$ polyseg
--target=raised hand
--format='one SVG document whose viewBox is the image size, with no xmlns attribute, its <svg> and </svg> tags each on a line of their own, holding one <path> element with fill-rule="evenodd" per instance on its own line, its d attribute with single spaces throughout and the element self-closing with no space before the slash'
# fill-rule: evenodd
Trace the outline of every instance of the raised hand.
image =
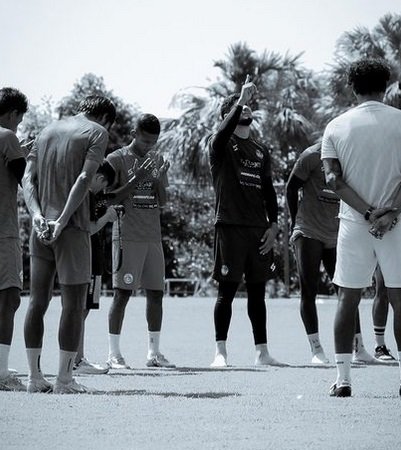
<svg viewBox="0 0 401 450">
<path fill-rule="evenodd" d="M 257 89 L 255 84 L 251 82 L 251 78 L 250 78 L 249 74 L 248 74 L 244 83 L 242 86 L 240 97 L 238 103 L 238 104 L 243 105 L 247 104 L 255 93 L 257 92 Z"/>
</svg>

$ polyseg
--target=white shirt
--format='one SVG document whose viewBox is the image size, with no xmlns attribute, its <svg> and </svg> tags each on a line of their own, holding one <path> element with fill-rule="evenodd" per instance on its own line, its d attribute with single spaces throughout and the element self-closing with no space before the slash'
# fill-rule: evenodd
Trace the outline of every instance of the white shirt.
<svg viewBox="0 0 401 450">
<path fill-rule="evenodd" d="M 377 101 L 367 101 L 337 117 L 328 124 L 323 135 L 321 157 L 338 159 L 341 165 L 344 181 L 364 200 L 373 207 L 389 207 L 401 184 L 401 111 Z M 363 216 L 341 200 L 339 217 L 359 222 L 364 221 Z"/>
</svg>

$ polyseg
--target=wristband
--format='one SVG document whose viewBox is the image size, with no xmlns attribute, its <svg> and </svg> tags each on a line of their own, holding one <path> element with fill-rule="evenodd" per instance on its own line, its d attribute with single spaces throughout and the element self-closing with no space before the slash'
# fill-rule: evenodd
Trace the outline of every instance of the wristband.
<svg viewBox="0 0 401 450">
<path fill-rule="evenodd" d="M 374 208 L 373 207 L 369 207 L 366 211 L 364 215 L 364 219 L 367 221 L 369 221 L 370 217 L 371 214 Z"/>
</svg>

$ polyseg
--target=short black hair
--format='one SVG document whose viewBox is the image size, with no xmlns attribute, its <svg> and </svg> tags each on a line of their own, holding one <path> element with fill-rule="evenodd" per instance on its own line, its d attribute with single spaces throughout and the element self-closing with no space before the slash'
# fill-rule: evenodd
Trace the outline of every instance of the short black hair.
<svg viewBox="0 0 401 450">
<path fill-rule="evenodd" d="M 376 93 L 384 93 L 391 75 L 390 69 L 387 63 L 383 59 L 365 58 L 354 62 L 350 66 L 348 72 L 348 84 L 352 86 L 356 94 L 365 95 Z"/>
<path fill-rule="evenodd" d="M 114 182 L 115 178 L 115 172 L 112 166 L 106 161 L 104 161 L 99 167 L 97 171 L 97 174 L 101 174 L 107 180 L 107 184 L 108 186 L 112 186 Z"/>
<path fill-rule="evenodd" d="M 116 116 L 116 109 L 112 101 L 108 98 L 104 96 L 95 95 L 88 96 L 80 102 L 77 112 L 86 113 L 94 117 L 100 118 L 106 115 L 108 123 L 114 123 Z"/>
<path fill-rule="evenodd" d="M 231 110 L 233 106 L 238 100 L 240 98 L 240 94 L 239 93 L 235 93 L 230 95 L 224 99 L 221 105 L 220 110 L 221 118 L 224 119 L 225 115 L 229 113 Z"/>
<path fill-rule="evenodd" d="M 18 90 L 14 88 L 9 87 L 5 87 L 0 90 L 0 115 L 2 115 L 12 111 L 16 111 L 19 113 L 26 113 L 28 109 L 28 99 L 23 93 Z"/>
<path fill-rule="evenodd" d="M 161 130 L 160 122 L 158 118 L 154 115 L 152 114 L 146 113 L 141 115 L 138 119 L 136 124 L 136 128 L 137 130 L 141 130 L 151 134 L 159 135 Z"/>
</svg>

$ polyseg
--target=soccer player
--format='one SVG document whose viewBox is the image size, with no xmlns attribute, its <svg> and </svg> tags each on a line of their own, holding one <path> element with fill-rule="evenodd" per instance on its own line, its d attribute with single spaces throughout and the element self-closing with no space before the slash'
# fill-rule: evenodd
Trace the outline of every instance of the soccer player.
<svg viewBox="0 0 401 450">
<path fill-rule="evenodd" d="M 212 136 L 209 142 L 209 155 L 212 176 L 216 197 L 215 244 L 215 261 L 213 278 L 219 282 L 218 295 L 214 312 L 216 351 L 212 367 L 227 367 L 227 354 L 226 343 L 232 312 L 232 303 L 244 273 L 248 297 L 248 313 L 252 326 L 256 352 L 255 365 L 259 366 L 280 364 L 269 355 L 267 344 L 265 290 L 265 284 L 271 273 L 271 265 L 270 252 L 277 234 L 277 218 L 278 210 L 276 193 L 272 182 L 269 152 L 264 145 L 250 137 L 250 126 L 252 122 L 252 110 L 248 105 L 257 88 L 247 77 L 240 94 L 234 94 L 226 98 L 221 107 L 222 122 L 216 134 Z"/>
<path fill-rule="evenodd" d="M 102 164 L 99 168 L 95 176 L 92 180 L 89 194 L 90 198 L 90 221 L 92 271 L 91 280 L 87 294 L 86 304 L 83 315 L 83 319 L 81 335 L 73 370 L 73 375 L 88 374 L 106 374 L 109 370 L 108 364 L 105 366 L 88 361 L 84 355 L 84 345 L 85 321 L 91 309 L 99 309 L 100 296 L 102 275 L 105 270 L 104 251 L 105 253 L 104 244 L 105 239 L 104 228 L 107 223 L 114 222 L 121 219 L 124 209 L 122 205 L 114 205 L 111 203 L 116 203 L 121 194 L 129 189 L 133 189 L 140 182 L 150 174 L 154 167 L 153 161 L 148 158 L 144 162 L 134 173 L 129 182 L 116 193 L 105 194 L 104 190 L 112 186 L 114 182 L 115 173 L 111 166 L 107 163 Z"/>
<path fill-rule="evenodd" d="M 108 129 L 114 121 L 116 113 L 115 108 L 111 101 L 105 97 L 93 95 L 86 98 L 80 103 L 77 115 L 54 122 L 45 128 L 37 138 L 28 156 L 27 168 L 23 180 L 24 196 L 32 218 L 33 227 L 30 239 L 31 267 L 31 297 L 26 316 L 24 329 L 29 369 L 27 392 L 51 392 L 64 394 L 87 392 L 86 388 L 73 379 L 72 372 L 81 333 L 83 308 L 85 303 L 88 285 L 91 278 L 91 264 L 89 201 L 88 191 L 91 181 L 104 157 L 108 141 Z M 51 298 L 53 283 L 57 272 L 60 287 L 62 311 L 59 327 L 59 371 L 54 386 L 45 379 L 41 371 L 40 362 L 44 329 L 44 316 Z"/>
<path fill-rule="evenodd" d="M 116 173 L 115 187 L 124 186 L 132 175 L 134 166 L 149 158 L 155 160 L 155 166 L 150 176 L 137 186 L 135 190 L 127 196 L 121 194 L 117 198 L 125 197 L 122 201 L 125 211 L 121 226 L 121 237 L 116 226 L 113 227 L 113 281 L 114 295 L 109 314 L 109 350 L 108 363 L 111 369 L 129 368 L 120 350 L 120 337 L 126 306 L 133 291 L 141 287 L 146 291 L 146 317 L 148 328 L 148 350 L 146 366 L 171 368 L 175 367 L 160 351 L 160 337 L 162 322 L 165 266 L 161 239 L 160 208 L 166 203 L 167 171 L 170 164 L 154 151 L 160 132 L 160 122 L 153 114 L 143 114 L 138 119 L 132 142 L 127 146 L 113 152 L 107 157 L 107 161 Z"/>
<path fill-rule="evenodd" d="M 377 263 L 380 265 L 390 301 L 394 311 L 394 332 L 400 359 L 401 351 L 401 226 L 393 224 L 400 211 L 401 137 L 401 111 L 382 103 L 383 98 L 390 75 L 388 65 L 381 60 L 363 59 L 350 65 L 348 79 L 359 104 L 333 120 L 327 125 L 322 142 L 322 156 L 327 183 L 340 197 L 340 221 L 337 250 L 337 261 L 333 280 L 339 287 L 339 298 L 334 327 L 337 379 L 330 389 L 330 396 L 345 397 L 351 396 L 351 366 L 352 344 L 355 327 L 355 318 L 363 287 L 370 286 Z"/>
<path fill-rule="evenodd" d="M 338 227 L 339 197 L 326 185 L 321 157 L 321 144 L 315 144 L 302 152 L 295 164 L 286 185 L 286 196 L 290 213 L 292 234 L 291 239 L 295 251 L 301 291 L 300 312 L 310 345 L 313 364 L 327 364 L 329 361 L 320 342 L 316 304 L 320 273 L 320 266 L 322 262 L 329 277 L 333 278 L 336 260 L 336 250 Z M 374 359 L 364 348 L 360 326 L 359 314 L 357 311 L 356 320 L 356 332 L 354 342 L 353 363 L 373 363 Z M 299 191 L 303 193 L 299 201 Z"/>
<path fill-rule="evenodd" d="M 28 102 L 26 96 L 16 89 L 5 87 L 0 90 L 0 189 L 1 193 L 0 204 L 0 334 L 0 390 L 15 391 L 27 389 L 8 367 L 9 355 L 13 334 L 15 313 L 20 305 L 20 292 L 22 288 L 22 261 L 17 208 L 17 189 L 24 173 L 26 163 L 23 151 L 16 136 L 17 128 L 28 108 Z"/>
</svg>

